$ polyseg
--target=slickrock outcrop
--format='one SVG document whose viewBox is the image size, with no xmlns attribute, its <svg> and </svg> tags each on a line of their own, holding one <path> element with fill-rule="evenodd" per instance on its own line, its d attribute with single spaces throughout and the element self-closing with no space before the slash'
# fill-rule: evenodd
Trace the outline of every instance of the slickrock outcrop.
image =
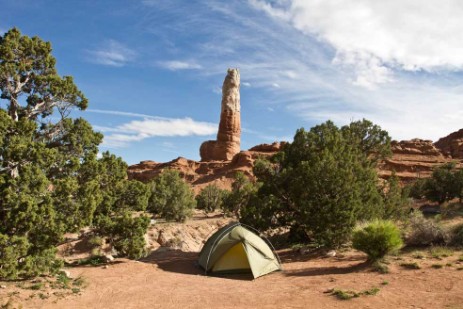
<svg viewBox="0 0 463 309">
<path fill-rule="evenodd" d="M 407 141 L 393 141 L 391 144 L 393 155 L 379 164 L 378 171 L 380 177 L 387 178 L 394 172 L 404 184 L 414 180 L 418 178 L 425 178 L 430 176 L 434 167 L 441 165 L 452 160 L 452 157 L 444 156 L 441 152 L 430 140 L 414 139 Z"/>
<path fill-rule="evenodd" d="M 240 116 L 240 75 L 238 69 L 228 69 L 227 75 L 224 80 L 222 90 L 221 113 L 218 133 L 215 141 L 211 140 L 203 143 L 200 148 L 200 153 L 201 161 L 230 161 L 240 150 L 240 137 L 241 133 Z"/>
<path fill-rule="evenodd" d="M 436 147 L 441 150 L 444 155 L 448 155 L 454 158 L 463 159 L 463 128 L 458 131 L 454 132 L 447 136 L 438 140 L 435 144 Z"/>
</svg>

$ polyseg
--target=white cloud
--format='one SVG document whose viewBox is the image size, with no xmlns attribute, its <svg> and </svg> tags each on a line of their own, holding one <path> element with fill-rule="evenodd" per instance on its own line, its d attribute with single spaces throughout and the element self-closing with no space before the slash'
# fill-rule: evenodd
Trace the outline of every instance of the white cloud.
<svg viewBox="0 0 463 309">
<path fill-rule="evenodd" d="M 202 66 L 193 61 L 187 62 L 189 61 L 182 61 L 174 60 L 172 61 L 164 61 L 158 62 L 159 66 L 172 71 L 183 70 L 200 69 L 203 67 Z"/>
<path fill-rule="evenodd" d="M 380 1 L 362 0 L 349 0 L 341 2 L 337 0 L 293 0 L 284 8 L 272 7 L 268 1 L 250 0 L 251 4 L 273 17 L 288 21 L 297 29 L 308 35 L 313 36 L 331 45 L 337 51 L 336 62 L 350 65 L 357 75 L 353 80 L 355 84 L 368 87 L 391 81 L 391 67 L 407 71 L 425 70 L 431 72 L 442 70 L 463 70 L 463 64 L 463 2 L 456 0 L 441 1 L 433 0 L 428 1 L 414 0 L 405 1 L 399 0 Z"/>
<path fill-rule="evenodd" d="M 432 50 L 447 48 L 451 43 L 454 47 L 463 42 L 453 38 L 463 36 L 463 30 L 456 33 L 433 28 L 452 28 L 446 24 L 440 25 L 432 21 L 444 22 L 440 8 L 436 9 L 437 19 L 422 20 L 423 28 L 421 32 L 417 30 L 420 26 L 414 26 L 415 32 L 409 30 L 408 23 L 414 20 L 420 20 L 409 7 L 412 0 L 405 3 L 392 0 L 374 6 L 391 6 L 390 10 L 401 16 L 397 19 L 388 16 L 386 21 L 382 21 L 386 13 L 367 9 L 362 10 L 375 15 L 380 27 L 364 18 L 365 24 L 356 20 L 363 15 L 350 7 L 367 7 L 373 3 L 364 0 L 339 2 L 328 0 L 322 1 L 274 0 L 270 1 L 248 0 L 249 7 L 240 2 L 208 1 L 206 5 L 190 4 L 198 10 L 192 10 L 186 21 L 182 9 L 173 6 L 157 14 L 166 14 L 173 17 L 168 26 L 160 30 L 180 29 L 201 42 L 220 47 L 216 50 L 203 48 L 204 43 L 193 43 L 181 51 L 176 50 L 171 57 L 183 59 L 196 59 L 204 68 L 199 72 L 194 72 L 196 78 L 208 78 L 215 81 L 222 79 L 227 67 L 239 67 L 244 88 L 249 82 L 253 88 L 253 104 L 273 107 L 280 113 L 289 112 L 295 121 L 285 128 L 290 131 L 301 125 L 308 127 L 330 119 L 341 125 L 353 119 L 367 118 L 379 124 L 396 139 L 408 139 L 416 137 L 436 139 L 462 127 L 463 93 L 462 79 L 456 59 L 463 56 L 455 47 L 455 55 L 447 52 L 441 54 Z M 426 37 L 434 32 L 446 33 L 432 42 Z M 404 25 L 404 34 L 396 34 L 401 29 L 392 31 L 395 22 Z M 269 14 L 267 10 L 279 10 L 283 13 Z M 451 13 L 449 21 L 460 24 Z M 205 24 L 215 25 L 204 30 L 201 26 Z M 340 23 L 351 30 L 347 35 Z M 158 30 L 159 26 L 153 18 L 153 28 Z M 406 34 L 411 42 L 407 42 L 401 36 Z M 426 51 L 425 46 L 436 45 Z M 370 27 L 379 32 L 377 37 Z M 305 21 L 307 16 L 311 16 L 311 21 Z M 417 8 L 416 12 L 420 16 L 421 9 Z M 265 9 L 258 6 L 266 3 Z M 392 33 L 390 38 L 383 33 Z M 176 33 L 168 32 L 174 38 Z M 237 51 L 230 54 L 228 50 Z"/>
<path fill-rule="evenodd" d="M 245 87 L 251 87 L 251 83 L 247 82 L 241 82 L 241 86 L 242 85 Z"/>
<path fill-rule="evenodd" d="M 99 126 L 95 126 L 95 128 L 103 132 L 110 133 L 105 135 L 103 145 L 107 147 L 113 147 L 117 148 L 122 147 L 126 147 L 132 142 L 136 142 L 153 137 L 164 137 L 187 136 L 195 135 L 200 136 L 214 135 L 217 131 L 217 124 L 196 121 L 190 118 L 168 119 L 164 118 L 162 119 L 152 119 L 134 120 L 124 124 L 112 128 Z"/>
<path fill-rule="evenodd" d="M 99 64 L 117 67 L 121 67 L 125 65 L 129 62 L 133 61 L 136 56 L 136 52 L 117 41 L 113 40 L 106 40 L 103 45 L 98 48 L 98 49 L 87 51 L 89 56 L 88 61 Z"/>
</svg>

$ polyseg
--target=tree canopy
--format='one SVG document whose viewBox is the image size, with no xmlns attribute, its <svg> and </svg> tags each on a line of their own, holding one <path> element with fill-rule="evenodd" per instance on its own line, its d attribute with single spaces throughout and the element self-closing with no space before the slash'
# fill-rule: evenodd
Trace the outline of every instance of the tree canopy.
<svg viewBox="0 0 463 309">
<path fill-rule="evenodd" d="M 6 104 L 0 106 L 0 266 L 0 278 L 10 278 L 25 277 L 55 271 L 62 265 L 55 255 L 56 246 L 63 238 L 64 233 L 77 231 L 85 226 L 93 227 L 95 233 L 106 236 L 122 256 L 137 257 L 143 253 L 143 235 L 150 221 L 144 216 L 132 217 L 132 210 L 146 210 L 149 194 L 147 186 L 141 183 L 126 180 L 126 164 L 119 158 L 106 152 L 98 159 L 98 147 L 103 138 L 102 134 L 94 132 L 90 124 L 82 118 L 72 119 L 70 115 L 72 109 L 86 109 L 88 101 L 69 76 L 59 77 L 55 67 L 56 61 L 52 54 L 51 44 L 38 38 L 23 35 L 15 27 L 0 37 L 0 97 Z M 48 117 L 56 112 L 60 115 L 56 118 Z"/>
<path fill-rule="evenodd" d="M 254 171 L 262 185 L 255 196 L 242 211 L 242 221 L 257 224 L 262 228 L 274 226 L 288 226 L 294 231 L 301 231 L 311 239 L 322 245 L 337 247 L 348 239 L 357 220 L 362 219 L 369 219 L 381 216 L 384 212 L 377 174 L 374 167 L 379 160 L 390 153 L 390 139 L 386 131 L 366 120 L 361 120 L 339 128 L 329 121 L 308 130 L 300 129 L 296 132 L 293 142 L 284 148 L 282 153 L 275 157 L 274 162 L 257 162 Z"/>
</svg>

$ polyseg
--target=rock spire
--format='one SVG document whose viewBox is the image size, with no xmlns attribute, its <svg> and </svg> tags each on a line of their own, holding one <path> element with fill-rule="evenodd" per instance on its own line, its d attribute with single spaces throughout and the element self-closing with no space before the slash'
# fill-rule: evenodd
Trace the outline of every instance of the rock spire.
<svg viewBox="0 0 463 309">
<path fill-rule="evenodd" d="M 227 75 L 223 83 L 222 90 L 221 112 L 219 128 L 217 136 L 217 140 L 212 140 L 202 143 L 200 150 L 201 161 L 230 161 L 236 154 L 240 152 L 240 136 L 241 132 L 240 117 L 240 75 L 238 69 L 228 69 Z"/>
</svg>

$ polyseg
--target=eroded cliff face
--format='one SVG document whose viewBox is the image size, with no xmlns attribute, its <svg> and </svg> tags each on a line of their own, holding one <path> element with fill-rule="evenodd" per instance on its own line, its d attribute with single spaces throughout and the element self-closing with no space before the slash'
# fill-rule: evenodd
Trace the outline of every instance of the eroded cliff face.
<svg viewBox="0 0 463 309">
<path fill-rule="evenodd" d="M 460 131 L 454 132 L 447 136 L 438 140 L 435 145 L 443 154 L 451 157 L 457 159 L 463 159 L 463 129 L 458 130 Z"/>
<path fill-rule="evenodd" d="M 236 154 L 240 152 L 240 138 L 241 134 L 240 115 L 240 77 L 238 69 L 228 69 L 227 75 L 223 83 L 222 92 L 221 111 L 219 127 L 217 136 L 217 140 L 212 140 L 204 142 L 200 147 L 200 153 L 201 161 L 230 161 Z"/>
<path fill-rule="evenodd" d="M 430 177 L 433 169 L 437 166 L 444 164 L 453 160 L 453 158 L 443 155 L 441 151 L 429 140 L 415 139 L 407 141 L 392 141 L 391 146 L 393 155 L 379 164 L 378 169 L 379 176 L 383 178 L 387 178 L 394 172 L 404 184 L 419 178 L 423 178 Z"/>
</svg>

